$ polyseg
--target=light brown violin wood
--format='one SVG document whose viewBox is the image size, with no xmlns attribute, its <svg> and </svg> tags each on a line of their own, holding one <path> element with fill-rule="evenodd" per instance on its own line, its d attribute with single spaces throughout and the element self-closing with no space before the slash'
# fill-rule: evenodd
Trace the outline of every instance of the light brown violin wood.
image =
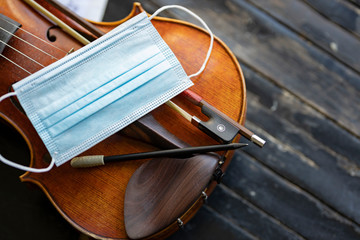
<svg viewBox="0 0 360 240">
<path fill-rule="evenodd" d="M 20 177 L 22 181 L 34 183 L 40 187 L 64 218 L 68 220 L 75 228 L 95 238 L 112 239 L 128 239 L 124 226 L 124 204 L 125 190 L 131 176 L 140 166 L 149 160 L 140 160 L 120 163 L 114 163 L 102 167 L 87 169 L 73 169 L 68 162 L 44 174 L 27 173 Z M 245 82 L 239 65 L 235 57 L 222 41 L 216 38 L 210 61 L 202 74 L 194 79 L 195 86 L 190 89 L 202 96 L 205 100 L 235 120 L 241 123 L 245 122 L 246 100 Z M 155 27 L 176 55 L 188 74 L 196 72 L 202 64 L 209 45 L 209 35 L 200 28 L 182 21 L 156 17 L 152 21 Z M 9 122 L 22 134 L 29 146 L 31 154 L 30 166 L 38 168 L 46 167 L 48 163 L 44 160 L 48 154 L 46 149 L 26 116 L 18 110 L 9 99 L 0 104 L 0 114 L 2 118 Z M 177 137 L 193 146 L 216 144 L 213 140 L 195 128 L 166 106 L 161 106 L 152 113 L 156 120 Z M 46 31 L 52 24 L 19 0 L 2 0 L 0 4 L 0 11 L 23 25 L 23 28 L 46 40 Z M 99 154 L 108 155 L 155 150 L 155 147 L 138 140 L 131 139 L 120 134 L 115 134 L 82 154 L 86 155 Z M 13 83 L 20 80 L 28 75 L 5 60 L 0 58 L 0 95 L 8 92 Z M 56 59 L 47 58 L 19 40 L 12 38 L 9 43 L 45 65 L 52 63 Z M 58 38 L 54 45 L 66 51 L 80 48 L 79 43 L 58 29 L 51 30 Z M 11 57 L 25 66 L 27 70 L 34 72 L 40 69 L 9 50 L 5 48 L 4 55 Z M 172 234 L 178 229 L 176 222 L 174 222 L 150 237 L 154 239 L 163 238 Z M 199 198 L 181 217 L 184 223 L 190 220 L 203 203 Z M 199 109 L 177 97 L 174 101 L 193 115 L 202 116 Z M 65 53 L 40 43 L 36 43 L 52 55 L 58 58 L 64 57 Z M 123 21 L 111 23 L 97 23 L 96 25 L 105 32 L 110 30 Z M 30 42 L 38 42 L 23 31 L 18 31 L 16 35 Z M 128 18 L 142 10 L 140 5 L 136 4 Z M 229 163 L 232 155 L 229 151 L 223 170 Z M 211 183 L 206 190 L 209 195 L 216 183 Z"/>
</svg>

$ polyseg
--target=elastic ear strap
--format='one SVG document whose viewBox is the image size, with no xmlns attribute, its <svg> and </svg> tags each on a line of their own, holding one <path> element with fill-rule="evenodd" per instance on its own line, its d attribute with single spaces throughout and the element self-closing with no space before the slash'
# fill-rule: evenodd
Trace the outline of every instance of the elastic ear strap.
<svg viewBox="0 0 360 240">
<path fill-rule="evenodd" d="M 16 92 L 10 92 L 6 94 L 4 94 L 4 95 L 0 97 L 0 102 L 1 102 L 5 99 L 12 96 L 16 96 Z"/>
<path fill-rule="evenodd" d="M 21 170 L 29 172 L 37 173 L 41 173 L 50 171 L 53 167 L 55 162 L 53 158 L 52 159 L 50 165 L 48 167 L 40 169 L 33 168 L 21 165 L 13 162 L 5 158 L 0 154 L 0 161 L 10 166 L 18 169 Z"/>
<path fill-rule="evenodd" d="M 55 162 L 54 159 L 52 159 L 50 165 L 47 167 L 42 169 L 38 169 L 24 166 L 13 162 L 5 158 L 0 154 L 0 161 L 12 167 L 25 171 L 37 173 L 47 172 L 47 171 L 51 170 L 54 165 Z M 0 102 L 1 102 L 5 99 L 12 96 L 16 96 L 16 93 L 14 92 L 9 92 L 11 93 L 4 94 L 4 95 L 0 97 Z"/>
<path fill-rule="evenodd" d="M 199 70 L 199 71 L 191 75 L 189 75 L 190 78 L 198 75 L 204 70 L 208 61 L 210 57 L 213 46 L 214 37 L 212 32 L 204 21 L 197 15 L 188 9 L 184 7 L 177 5 L 168 5 L 170 6 L 166 6 L 162 7 L 159 9 L 149 17 L 149 21 L 150 20 L 161 12 L 167 9 L 171 8 L 175 8 L 180 9 L 188 13 L 197 19 L 204 27 L 208 32 L 210 36 L 210 46 L 203 64 Z"/>
</svg>

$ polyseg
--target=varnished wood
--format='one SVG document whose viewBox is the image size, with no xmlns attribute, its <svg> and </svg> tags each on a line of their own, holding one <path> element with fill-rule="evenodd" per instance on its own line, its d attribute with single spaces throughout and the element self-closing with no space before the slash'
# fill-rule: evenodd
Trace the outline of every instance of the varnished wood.
<svg viewBox="0 0 360 240">
<path fill-rule="evenodd" d="M 360 145 L 359 138 L 352 132 L 360 130 L 358 123 L 349 128 L 339 122 L 360 123 L 356 119 L 359 104 L 353 104 L 353 99 L 359 98 L 348 91 L 357 91 L 360 81 L 359 68 L 349 67 L 351 63 L 343 59 L 353 59 L 356 66 L 356 35 L 344 29 L 321 10 L 339 4 L 350 3 L 359 10 L 359 0 L 320 1 L 324 6 L 316 9 L 305 0 L 266 0 L 267 6 L 255 4 L 261 2 L 248 0 L 208 1 L 143 0 L 142 5 L 150 14 L 165 4 L 181 4 L 202 16 L 215 34 L 225 41 L 239 60 L 246 78 L 248 103 L 246 125 L 269 141 L 262 150 L 252 145 L 235 153 L 222 183 L 215 188 L 208 201 L 184 227 L 167 239 L 173 240 L 224 239 L 230 240 L 247 239 L 251 240 L 294 239 L 298 240 L 339 239 L 360 239 L 359 208 L 360 190 L 359 165 Z M 0 226 L 1 239 L 26 239 L 49 240 L 78 239 L 78 234 L 53 208 L 36 188 L 28 188 L 16 178 L 21 172 L 0 164 L 2 197 L 0 203 L 2 222 Z M 105 18 L 114 20 L 127 14 L 131 0 L 110 0 Z M 23 159 L 16 139 L 13 147 L 8 147 L 12 134 L 0 130 L 0 136 L 5 136 L 0 145 L 5 151 L 1 150 L 1 155 L 13 150 L 13 159 Z M 319 97 L 317 89 L 336 88 L 341 96 L 330 94 Z M 168 11 L 160 14 L 190 21 L 187 15 Z M 329 44 L 336 36 L 338 51 L 334 52 Z M 333 103 L 327 108 L 316 108 L 313 104 L 325 106 L 323 102 Z M 356 14 L 352 17 L 348 23 L 356 23 Z M 355 51 L 344 51 L 344 47 L 352 47 Z M 303 47 L 294 49 L 294 42 Z M 324 41 L 317 41 L 320 36 L 325 36 Z M 306 92 L 301 91 L 303 85 L 307 85 Z M 179 227 L 174 225 L 171 233 Z M 336 13 L 336 6 L 330 13 Z M 345 41 L 351 35 L 352 41 Z M 309 92 L 314 96 L 309 100 Z M 348 75 L 355 69 L 356 73 Z M 256 61 L 249 60 L 256 57 Z"/>
<path fill-rule="evenodd" d="M 78 24 L 91 33 L 95 36 L 98 37 L 100 37 L 105 34 L 80 16 L 75 13 L 59 2 L 55 0 L 46 0 L 57 9 L 58 9 L 61 14 L 58 14 L 64 16 L 64 13 L 66 17 L 71 19 Z M 75 29 L 74 25 L 72 28 Z"/>
<path fill-rule="evenodd" d="M 96 32 L 97 31 L 89 31 L 84 25 L 86 26 L 86 23 L 82 22 L 77 22 L 75 21 L 70 17 L 65 14 L 63 14 L 71 11 L 67 9 L 62 11 L 60 9 L 62 5 L 58 3 L 58 4 L 54 2 L 56 1 L 44 0 L 34 0 L 38 3 L 43 7 L 54 15 L 66 24 L 86 38 L 87 40 L 92 41 L 96 39 L 102 32 L 100 30 Z M 19 1 L 23 1 L 21 0 L 16 0 Z M 77 16 L 76 13 L 75 16 Z"/>
<path fill-rule="evenodd" d="M 171 159 L 163 158 L 150 160 L 138 168 L 131 177 L 126 189 L 124 207 L 124 214 L 125 228 L 128 235 L 131 239 L 147 238 L 165 228 L 169 229 L 170 224 L 174 226 L 177 221 L 200 197 L 212 178 L 216 168 L 219 166 L 220 156 L 215 153 L 204 156 L 200 155 L 186 159 Z M 136 137 L 140 137 L 150 143 L 157 142 L 159 137 L 166 136 L 161 142 L 163 148 L 188 147 L 186 143 L 179 140 L 168 134 L 164 134 L 165 129 L 160 126 L 150 129 L 149 126 L 154 120 L 151 115 L 146 115 L 124 131 L 127 136 Z M 168 233 L 164 233 L 163 236 L 168 236 Z M 183 218 L 184 221 L 188 218 Z"/>
<path fill-rule="evenodd" d="M 91 236 L 98 238 L 121 239 L 127 238 L 124 226 L 123 206 L 126 186 L 131 176 L 146 160 L 108 165 L 104 167 L 91 169 L 74 169 L 67 163 L 47 173 L 41 174 L 27 173 L 20 177 L 22 181 L 34 183 L 42 189 L 63 217 L 79 230 Z M 216 39 L 212 56 L 204 72 L 194 80 L 195 85 L 192 89 L 213 105 L 237 121 L 243 123 L 245 118 L 246 103 L 245 86 L 244 79 L 239 64 L 234 56 L 222 41 Z M 195 72 L 201 65 L 209 45 L 209 37 L 206 32 L 195 26 L 182 21 L 159 18 L 154 18 L 153 23 L 178 58 L 188 74 Z M 10 101 L 4 101 L 0 107 L 0 111 L 5 114 L 3 118 L 14 126 L 21 134 L 29 145 L 31 156 L 31 167 L 41 168 L 47 165 L 47 152 L 39 137 L 24 114 L 19 111 Z M 180 118 L 165 105 L 152 112 L 156 119 L 176 136 L 192 145 L 214 144 L 214 141 Z M 9 17 L 23 24 L 23 28 L 46 40 L 46 30 L 53 25 L 20 1 L 7 0 L 0 3 L 0 12 L 9 12 Z M 157 148 L 140 141 L 130 139 L 119 134 L 115 134 L 84 153 L 84 155 L 97 154 L 111 155 L 134 152 L 141 150 L 152 150 Z M 1 60 L 0 71 L 7 78 L 2 78 L 0 84 L 0 94 L 6 93 L 12 84 L 28 75 L 15 68 L 9 63 Z M 66 52 L 72 48 L 78 49 L 82 47 L 59 29 L 54 29 L 53 33 L 57 35 L 57 40 L 54 44 Z M 9 41 L 20 50 L 26 52 L 45 65 L 52 63 L 54 59 L 47 59 L 34 50 L 30 50 L 20 42 L 13 39 Z M 194 215 L 203 202 L 198 200 L 181 216 L 185 223 Z M 179 98 L 174 100 L 189 112 L 201 116 L 200 111 Z M 178 228 L 175 222 L 154 236 L 161 238 L 175 232 Z M 47 45 L 41 44 L 42 48 L 59 58 L 66 54 Z M 109 24 L 98 24 L 99 28 L 107 31 L 119 24 L 120 22 Z M 28 41 L 36 41 L 20 30 L 17 34 Z M 33 73 L 40 68 L 25 62 L 24 65 Z M 20 57 L 13 54 L 9 49 L 4 49 L 4 55 L 11 56 L 20 61 Z M 222 169 L 226 170 L 231 158 L 230 152 Z M 207 189 L 209 195 L 216 184 L 212 183 Z M 132 14 L 138 12 L 142 9 L 137 5 Z M 186 47 L 181 46 L 186 43 Z"/>
<path fill-rule="evenodd" d="M 171 159 L 165 158 L 157 159 L 153 159 L 144 164 L 134 172 L 127 186 L 125 197 L 124 209 L 125 225 L 128 236 L 132 239 L 139 239 L 148 237 L 160 231 L 176 221 L 194 204 L 201 194 L 206 188 L 217 166 L 220 159 L 217 155 L 208 155 L 206 159 L 200 155 L 186 159 Z"/>
</svg>

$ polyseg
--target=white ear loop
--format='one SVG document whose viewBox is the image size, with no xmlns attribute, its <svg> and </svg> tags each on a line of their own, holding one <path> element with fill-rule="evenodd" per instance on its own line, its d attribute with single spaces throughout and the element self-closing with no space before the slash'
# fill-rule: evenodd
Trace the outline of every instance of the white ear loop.
<svg viewBox="0 0 360 240">
<path fill-rule="evenodd" d="M 170 5 L 162 7 L 153 13 L 149 18 L 149 20 L 150 20 L 161 12 L 167 9 L 172 8 L 177 8 L 182 10 L 188 13 L 197 19 L 204 27 L 208 32 L 210 36 L 210 46 L 203 64 L 199 70 L 199 71 L 193 74 L 189 75 L 189 78 L 191 78 L 200 74 L 205 68 L 208 61 L 210 57 L 213 46 L 214 37 L 212 32 L 204 21 L 197 15 L 188 9 L 184 7 L 177 5 Z"/>
<path fill-rule="evenodd" d="M 0 154 L 0 161 L 12 167 L 25 171 L 37 173 L 42 173 L 51 170 L 54 165 L 55 162 L 53 157 L 49 166 L 45 168 L 39 169 L 28 167 L 15 163 L 5 158 Z M 16 93 L 14 92 L 9 92 L 11 93 L 4 94 L 4 95 L 0 97 L 0 102 L 1 102 L 5 99 L 12 96 L 16 96 Z"/>
</svg>

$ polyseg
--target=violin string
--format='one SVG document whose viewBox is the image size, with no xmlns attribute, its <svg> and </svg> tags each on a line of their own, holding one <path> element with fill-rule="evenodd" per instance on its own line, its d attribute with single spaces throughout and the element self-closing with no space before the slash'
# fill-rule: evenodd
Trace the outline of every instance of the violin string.
<svg viewBox="0 0 360 240">
<path fill-rule="evenodd" d="M 15 48 L 11 46 L 5 42 L 1 40 L 0 41 L 1 42 L 5 45 L 9 47 L 20 54 L 32 61 L 37 64 L 43 67 L 45 67 L 44 65 L 38 62 L 22 52 Z"/>
<path fill-rule="evenodd" d="M 31 75 L 32 73 L 21 66 L 13 61 L 6 57 L 2 54 L 0 52 L 0 56 L 4 58 L 5 59 L 18 67 L 24 71 Z"/>
<path fill-rule="evenodd" d="M 59 50 L 65 53 L 68 53 L 62 49 L 58 48 L 58 47 L 44 40 L 28 31 L 18 26 L 13 23 L 10 23 L 12 22 L 5 20 L 7 19 L 0 18 L 4 21 L 20 30 L 30 35 L 46 44 Z"/>
<path fill-rule="evenodd" d="M 0 28 L 1 29 L 14 37 L 26 43 L 36 49 L 53 58 L 57 60 L 59 60 L 59 59 L 55 57 L 41 49 L 32 44 L 25 40 L 17 36 L 12 33 L 1 27 Z"/>
</svg>

